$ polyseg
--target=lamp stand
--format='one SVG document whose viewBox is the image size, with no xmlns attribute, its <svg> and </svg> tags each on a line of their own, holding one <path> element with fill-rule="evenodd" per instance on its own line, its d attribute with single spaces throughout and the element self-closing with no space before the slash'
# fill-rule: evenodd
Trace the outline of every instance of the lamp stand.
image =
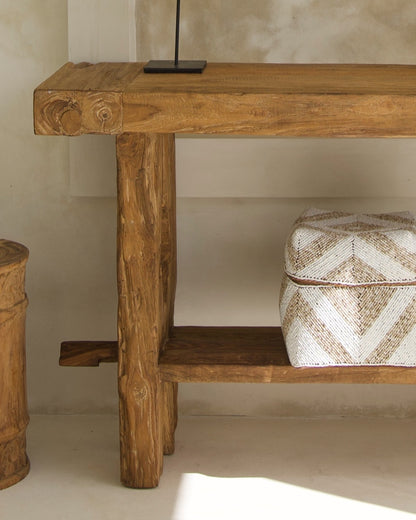
<svg viewBox="0 0 416 520">
<path fill-rule="evenodd" d="M 202 73 L 206 65 L 206 61 L 187 60 L 187 61 L 179 60 L 179 45 L 180 23 L 180 0 L 177 0 L 176 19 L 175 46 L 175 60 L 152 60 L 147 63 L 144 68 L 144 73 Z"/>
</svg>

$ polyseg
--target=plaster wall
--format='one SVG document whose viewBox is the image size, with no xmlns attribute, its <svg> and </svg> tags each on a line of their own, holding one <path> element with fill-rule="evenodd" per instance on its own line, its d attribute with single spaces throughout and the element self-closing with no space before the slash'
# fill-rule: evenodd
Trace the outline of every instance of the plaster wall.
<svg viewBox="0 0 416 520">
<path fill-rule="evenodd" d="M 34 88 L 67 60 L 67 2 L 62 0 L 0 0 L 0 61 L 2 68 L 0 87 L 0 236 L 21 242 L 30 248 L 26 287 L 29 299 L 27 314 L 27 350 L 29 403 L 31 412 L 73 412 L 87 410 L 115 410 L 115 396 L 116 387 L 114 369 L 92 372 L 66 370 L 58 367 L 59 342 L 66 338 L 99 335 L 115 337 L 114 315 L 116 290 L 113 280 L 114 269 L 115 203 L 113 199 L 88 200 L 69 197 L 68 138 L 41 137 L 33 135 L 32 101 Z M 99 220 L 101 229 L 95 228 Z M 94 309 L 90 316 L 89 307 Z"/>
<path fill-rule="evenodd" d="M 250 0 L 209 0 L 183 0 L 181 4 L 181 55 L 183 59 L 205 59 L 209 61 L 270 62 L 413 63 L 416 43 L 415 23 L 416 17 L 416 6 L 412 0 L 316 0 L 258 0 L 254 3 Z M 171 0 L 156 0 L 149 2 L 138 0 L 137 33 L 138 57 L 150 56 L 154 59 L 168 59 L 173 57 L 175 2 Z"/>
</svg>

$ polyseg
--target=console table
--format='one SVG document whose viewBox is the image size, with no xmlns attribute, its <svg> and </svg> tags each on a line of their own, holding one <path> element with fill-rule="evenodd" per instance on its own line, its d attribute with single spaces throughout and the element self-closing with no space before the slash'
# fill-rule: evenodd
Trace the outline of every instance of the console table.
<svg viewBox="0 0 416 520">
<path fill-rule="evenodd" d="M 102 361 L 119 361 L 121 480 L 127 486 L 141 488 L 157 486 L 162 469 L 163 454 L 173 453 L 177 413 L 177 382 L 370 383 L 416 383 L 416 369 L 395 367 L 360 367 L 294 368 L 290 366 L 280 329 L 276 327 L 173 327 L 176 274 L 175 187 L 175 133 L 334 137 L 416 137 L 416 66 L 348 65 L 209 64 L 202 75 L 143 74 L 143 63 L 73 64 L 69 62 L 38 87 L 34 95 L 34 115 L 35 133 L 43 135 L 117 134 L 118 184 L 118 341 L 100 342 L 66 342 L 62 344 L 60 364 L 70 366 L 93 366 Z"/>
</svg>

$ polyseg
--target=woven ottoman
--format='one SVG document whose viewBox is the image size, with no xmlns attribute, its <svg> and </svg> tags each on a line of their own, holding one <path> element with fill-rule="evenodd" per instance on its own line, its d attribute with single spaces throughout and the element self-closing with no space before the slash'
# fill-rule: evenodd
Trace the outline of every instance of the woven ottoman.
<svg viewBox="0 0 416 520">
<path fill-rule="evenodd" d="M 355 214 L 314 209 L 309 209 L 296 221 L 287 241 L 285 249 L 285 272 L 280 295 L 280 310 L 283 332 L 290 361 L 293 366 L 383 365 L 416 366 L 416 223 L 414 217 L 408 212 L 375 215 Z"/>
</svg>

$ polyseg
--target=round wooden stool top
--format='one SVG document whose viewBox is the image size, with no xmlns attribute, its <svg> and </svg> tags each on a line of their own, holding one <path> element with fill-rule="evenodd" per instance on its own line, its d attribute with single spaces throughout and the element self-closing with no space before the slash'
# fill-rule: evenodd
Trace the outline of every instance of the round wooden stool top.
<svg viewBox="0 0 416 520">
<path fill-rule="evenodd" d="M 9 269 L 17 267 L 18 265 L 26 262 L 28 258 L 29 252 L 27 248 L 22 244 L 5 239 L 0 239 L 0 273 L 7 272 Z"/>
</svg>

